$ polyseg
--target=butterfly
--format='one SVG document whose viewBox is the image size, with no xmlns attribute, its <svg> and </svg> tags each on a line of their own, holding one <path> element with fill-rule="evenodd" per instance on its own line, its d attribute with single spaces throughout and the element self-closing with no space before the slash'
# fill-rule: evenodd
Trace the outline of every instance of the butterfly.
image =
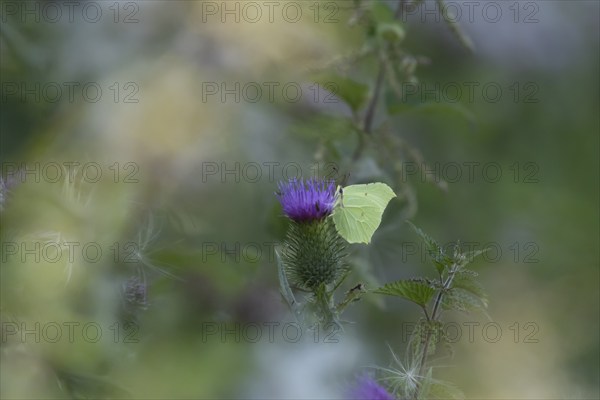
<svg viewBox="0 0 600 400">
<path fill-rule="evenodd" d="M 383 213 L 390 200 L 396 196 L 393 190 L 387 185 L 383 183 L 370 183 L 368 184 L 360 184 L 347 186 L 343 188 L 339 187 L 341 197 L 340 201 L 335 209 L 332 217 L 337 230 L 340 235 L 350 243 L 369 243 L 375 231 L 380 225 Z"/>
</svg>

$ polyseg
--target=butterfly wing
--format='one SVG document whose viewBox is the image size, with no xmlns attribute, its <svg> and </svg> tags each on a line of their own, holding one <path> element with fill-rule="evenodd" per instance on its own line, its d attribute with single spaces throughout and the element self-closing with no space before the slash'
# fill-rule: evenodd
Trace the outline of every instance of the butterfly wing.
<svg viewBox="0 0 600 400">
<path fill-rule="evenodd" d="M 381 222 L 382 215 L 388 203 L 395 195 L 392 189 L 388 186 L 382 183 L 373 183 L 369 184 L 353 185 L 344 188 L 344 194 L 343 203 L 334 210 L 333 219 L 339 234 L 350 243 L 369 243 L 375 231 Z"/>
</svg>

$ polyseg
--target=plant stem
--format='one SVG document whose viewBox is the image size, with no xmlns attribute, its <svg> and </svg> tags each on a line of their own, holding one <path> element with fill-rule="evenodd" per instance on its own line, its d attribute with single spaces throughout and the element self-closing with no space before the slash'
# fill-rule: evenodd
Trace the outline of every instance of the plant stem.
<svg viewBox="0 0 600 400">
<path fill-rule="evenodd" d="M 438 321 L 438 314 L 445 291 L 449 289 L 451 285 L 458 267 L 455 263 L 451 268 L 447 278 L 442 284 L 442 288 L 437 295 L 434 304 L 430 317 L 427 317 L 428 321 L 434 323 Z M 428 350 L 431 339 L 431 329 L 428 329 L 421 357 L 418 375 L 418 377 L 422 377 L 425 371 L 428 353 Z M 419 398 L 419 394 L 421 387 L 420 383 L 415 393 L 414 398 L 416 400 Z"/>
<path fill-rule="evenodd" d="M 378 101 L 386 75 L 386 62 L 382 55 L 379 61 L 378 71 L 375 85 L 373 95 L 367 106 L 365 117 L 362 128 L 362 132 L 359 131 L 359 140 L 355 151 L 352 158 L 353 163 L 359 159 L 364 149 L 365 141 L 362 135 L 364 134 L 369 135 L 372 133 L 372 127 Z M 405 0 L 398 0 L 398 6 L 394 13 L 394 17 L 398 19 L 402 16 Z"/>
<path fill-rule="evenodd" d="M 386 69 L 385 68 L 385 61 L 382 59 L 380 62 L 375 87 L 374 93 L 368 105 L 363 127 L 364 134 L 371 134 L 373 121 L 377 104 L 385 76 Z"/>
</svg>

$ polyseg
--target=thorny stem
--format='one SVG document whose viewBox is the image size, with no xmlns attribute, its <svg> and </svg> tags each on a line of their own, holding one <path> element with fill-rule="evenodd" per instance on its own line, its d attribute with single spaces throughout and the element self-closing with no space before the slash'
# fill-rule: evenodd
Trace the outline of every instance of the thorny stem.
<svg viewBox="0 0 600 400">
<path fill-rule="evenodd" d="M 437 295 L 434 304 L 430 318 L 425 309 L 425 314 L 429 322 L 437 322 L 438 313 L 445 291 L 449 289 L 451 285 L 458 268 L 456 264 L 451 268 L 447 278 L 443 283 L 442 288 Z M 422 377 L 425 371 L 429 345 L 430 343 L 432 330 L 428 328 L 426 335 L 425 341 L 421 357 L 418 376 Z M 421 387 L 420 383 L 415 393 L 414 398 L 416 400 L 419 398 L 419 394 Z"/>
</svg>

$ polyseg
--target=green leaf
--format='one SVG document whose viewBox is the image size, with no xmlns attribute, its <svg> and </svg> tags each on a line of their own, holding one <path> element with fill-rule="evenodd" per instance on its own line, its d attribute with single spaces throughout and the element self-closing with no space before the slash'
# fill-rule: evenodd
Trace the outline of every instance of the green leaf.
<svg viewBox="0 0 600 400">
<path fill-rule="evenodd" d="M 132 394 L 125 389 L 109 380 L 102 377 L 77 373 L 57 368 L 54 372 L 56 376 L 59 389 L 68 394 L 70 398 L 79 399 L 108 398 L 117 398 L 124 399 L 133 398 Z"/>
<path fill-rule="evenodd" d="M 336 307 L 336 311 L 339 313 L 343 311 L 348 305 L 352 303 L 360 300 L 363 294 L 367 292 L 363 284 L 359 283 L 347 291 L 343 301 L 339 303 Z"/>
<path fill-rule="evenodd" d="M 407 222 L 418 236 L 422 239 L 426 246 L 428 253 L 432 260 L 437 270 L 441 274 L 445 268 L 451 266 L 453 261 L 450 257 L 446 255 L 443 248 L 432 238 L 417 227 L 411 222 L 407 220 Z"/>
<path fill-rule="evenodd" d="M 476 276 L 472 272 L 474 271 L 466 270 L 467 269 L 457 272 L 453 281 L 452 286 L 455 288 L 461 289 L 471 294 L 476 297 L 484 308 L 487 308 L 488 304 L 488 299 L 487 294 L 484 289 L 482 285 L 476 280 Z"/>
<path fill-rule="evenodd" d="M 415 86 L 403 85 L 404 94 L 400 96 L 395 92 L 390 90 L 385 95 L 385 101 L 387 110 L 390 115 L 408 114 L 412 115 L 438 119 L 447 123 L 455 123 L 464 122 L 473 131 L 478 122 L 477 116 L 469 109 L 465 103 L 457 102 L 454 103 L 445 101 L 446 95 L 439 91 L 435 91 L 433 98 L 423 99 L 421 95 L 422 91 L 417 83 L 412 83 Z"/>
<path fill-rule="evenodd" d="M 426 375 L 422 378 L 420 385 L 421 385 L 420 390 L 418 393 L 418 399 L 421 400 L 429 400 L 430 398 L 430 390 L 433 379 L 432 374 L 433 376 L 433 372 L 432 368 L 428 368 L 427 371 Z"/>
<path fill-rule="evenodd" d="M 464 261 L 463 265 L 466 265 L 472 262 L 477 257 L 489 251 L 489 248 L 484 248 L 486 249 L 475 250 L 464 254 Z"/>
<path fill-rule="evenodd" d="M 423 282 L 414 280 L 400 280 L 389 283 L 375 290 L 375 293 L 401 297 L 411 301 L 423 307 L 430 301 L 436 291 L 427 284 Z"/>
<path fill-rule="evenodd" d="M 407 221 L 407 222 L 418 236 L 424 241 L 429 251 L 430 250 L 442 251 L 441 246 L 435 240 L 425 233 L 419 228 L 414 225 L 411 221 Z"/>
<path fill-rule="evenodd" d="M 390 200 L 397 195 L 390 187 L 383 183 L 372 183 L 368 184 L 351 185 L 344 188 L 338 204 L 335 209 L 332 217 L 338 232 L 344 239 L 350 243 L 369 243 L 375 231 L 381 223 L 382 216 L 385 209 Z"/>
<path fill-rule="evenodd" d="M 427 342 L 427 355 L 430 356 L 435 354 L 438 345 L 443 338 L 444 332 L 442 323 L 438 321 L 429 321 L 423 318 L 421 318 L 415 327 L 409 341 L 408 348 L 413 359 L 414 360 L 420 360 L 426 344 Z"/>
<path fill-rule="evenodd" d="M 486 304 L 480 298 L 469 291 L 464 289 L 455 287 L 451 289 L 443 296 L 442 307 L 448 310 L 453 310 L 468 313 L 474 311 L 481 311 L 487 315 L 486 310 Z"/>
<path fill-rule="evenodd" d="M 448 382 L 435 379 L 432 379 L 430 386 L 429 385 L 428 399 L 432 399 L 461 400 L 466 398 L 463 392 L 453 384 Z"/>
<path fill-rule="evenodd" d="M 336 99 L 332 97 L 335 96 L 346 102 L 353 112 L 357 112 L 365 102 L 368 96 L 369 86 L 349 78 L 333 74 L 324 74 L 315 78 L 313 81 L 323 88 L 319 93 L 321 95 L 315 98 L 320 102 L 332 102 Z M 325 90 L 331 92 L 332 96 L 325 94 Z"/>
<path fill-rule="evenodd" d="M 298 304 L 289 285 L 282 260 L 279 253 L 276 249 L 275 252 L 277 261 L 279 281 L 280 287 L 280 292 L 282 296 L 286 301 L 291 310 L 296 314 L 300 313 L 299 312 Z"/>
</svg>

